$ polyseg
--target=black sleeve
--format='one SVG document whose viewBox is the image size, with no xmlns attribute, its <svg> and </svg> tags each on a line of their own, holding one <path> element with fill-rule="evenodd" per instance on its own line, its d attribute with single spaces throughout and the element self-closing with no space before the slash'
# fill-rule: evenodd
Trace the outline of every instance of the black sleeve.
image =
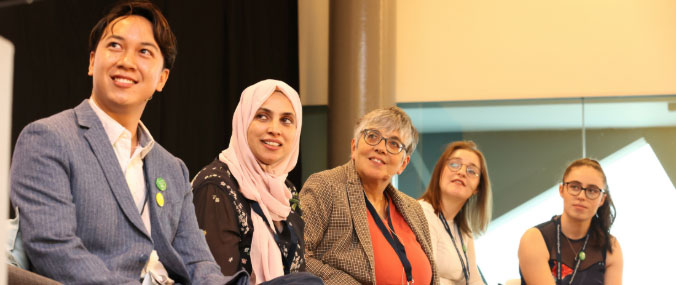
<svg viewBox="0 0 676 285">
<path fill-rule="evenodd" d="M 210 183 L 204 183 L 193 190 L 194 194 L 193 201 L 199 227 L 204 233 L 210 249 L 223 274 L 227 276 L 233 275 L 240 267 L 240 259 L 239 244 L 241 240 L 239 226 L 236 214 L 231 201 L 221 189 Z"/>
</svg>

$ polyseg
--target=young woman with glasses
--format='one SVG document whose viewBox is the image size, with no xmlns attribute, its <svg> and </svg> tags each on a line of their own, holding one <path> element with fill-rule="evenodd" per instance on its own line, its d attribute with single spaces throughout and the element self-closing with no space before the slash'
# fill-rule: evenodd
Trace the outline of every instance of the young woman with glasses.
<svg viewBox="0 0 676 285">
<path fill-rule="evenodd" d="M 484 284 L 477 267 L 474 248 L 473 235 L 479 234 L 485 230 L 491 218 L 492 194 L 485 160 L 483 155 L 472 141 L 460 141 L 449 144 L 437 162 L 432 175 L 428 188 L 419 201 L 425 214 L 430 229 L 430 233 L 435 260 L 440 278 L 440 284 Z"/>
<path fill-rule="evenodd" d="M 575 161 L 565 170 L 559 191 L 564 203 L 564 210 L 562 214 L 554 217 L 549 221 L 528 230 L 522 237 L 518 253 L 523 284 L 621 284 L 623 263 L 622 252 L 618 241 L 609 231 L 615 217 L 615 209 L 608 188 L 606 177 L 600 164 L 595 160 L 584 158 Z"/>
</svg>

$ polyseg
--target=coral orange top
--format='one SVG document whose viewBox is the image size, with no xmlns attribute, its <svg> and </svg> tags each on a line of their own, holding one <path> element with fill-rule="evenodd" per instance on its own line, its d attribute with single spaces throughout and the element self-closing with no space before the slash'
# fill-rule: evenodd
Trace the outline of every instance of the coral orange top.
<svg viewBox="0 0 676 285">
<path fill-rule="evenodd" d="M 378 227 L 369 211 L 367 211 L 371 239 L 373 247 L 375 263 L 375 272 L 377 284 L 406 284 L 406 275 L 402 263 L 394 250 Z M 394 230 L 400 241 L 404 245 L 407 256 L 412 267 L 412 276 L 415 284 L 431 284 L 432 278 L 432 271 L 430 262 L 413 232 L 410 227 L 396 208 L 391 199 L 389 199 L 390 215 Z M 386 227 L 389 228 L 388 220 L 382 220 Z"/>
</svg>

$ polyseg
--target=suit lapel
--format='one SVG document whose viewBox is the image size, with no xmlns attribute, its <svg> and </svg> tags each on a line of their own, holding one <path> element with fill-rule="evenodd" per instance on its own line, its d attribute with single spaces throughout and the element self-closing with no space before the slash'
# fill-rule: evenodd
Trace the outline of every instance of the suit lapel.
<svg viewBox="0 0 676 285">
<path fill-rule="evenodd" d="M 398 191 L 396 191 L 394 187 L 390 184 L 389 184 L 385 191 L 392 199 L 396 207 L 402 215 L 409 226 L 413 231 L 417 238 L 419 235 L 418 228 L 416 227 L 417 221 L 415 222 L 411 221 L 412 215 L 414 215 L 403 198 Z"/>
<path fill-rule="evenodd" d="M 190 284 L 189 275 L 183 263 L 178 257 L 174 250 L 170 240 L 167 237 L 168 230 L 165 224 L 161 222 L 165 214 L 165 207 L 159 207 L 156 196 L 160 191 L 155 183 L 156 179 L 161 177 L 165 178 L 169 176 L 162 176 L 162 165 L 158 160 L 154 149 L 148 153 L 144 159 L 144 169 L 146 177 L 148 193 L 151 227 L 153 244 L 163 265 L 170 274 L 170 277 L 178 284 Z M 176 185 L 167 185 L 165 190 L 162 194 L 165 199 L 166 204 L 169 200 L 166 192 L 175 190 Z"/>
<path fill-rule="evenodd" d="M 74 109 L 78 123 L 82 129 L 86 129 L 83 135 L 89 144 L 103 171 L 108 184 L 123 212 L 136 228 L 148 236 L 138 211 L 133 200 L 131 193 L 114 151 L 100 121 L 89 104 L 88 100 L 85 100 Z"/>
<path fill-rule="evenodd" d="M 157 193 L 160 192 L 156 185 L 156 180 L 162 176 L 160 170 L 160 166 L 155 158 L 153 149 L 144 157 L 144 167 L 146 182 L 147 192 L 149 196 L 148 199 L 149 207 L 154 209 L 152 213 L 156 214 L 150 216 L 150 220 L 157 220 L 164 215 L 164 207 L 159 207 L 157 200 Z M 175 185 L 167 185 L 165 192 L 172 190 L 171 187 L 175 187 Z M 166 204 L 168 200 L 167 193 L 162 193 Z M 152 226 L 153 230 L 155 228 L 153 224 Z"/>
<path fill-rule="evenodd" d="M 347 175 L 347 182 L 346 189 L 350 207 L 354 227 L 360 242 L 368 258 L 368 264 L 370 272 L 369 278 L 373 278 L 375 275 L 375 264 L 372 244 L 368 221 L 367 211 L 364 196 L 364 190 L 355 168 L 354 169 L 354 164 L 351 160 L 346 167 Z"/>
<path fill-rule="evenodd" d="M 398 191 L 390 184 L 385 191 L 392 197 L 393 202 L 413 232 L 416 238 L 426 254 L 432 263 L 431 257 L 433 256 L 431 248 L 431 241 L 425 238 L 426 237 L 421 226 L 423 224 L 420 220 L 415 210 L 411 208 L 402 196 L 402 193 Z"/>
</svg>

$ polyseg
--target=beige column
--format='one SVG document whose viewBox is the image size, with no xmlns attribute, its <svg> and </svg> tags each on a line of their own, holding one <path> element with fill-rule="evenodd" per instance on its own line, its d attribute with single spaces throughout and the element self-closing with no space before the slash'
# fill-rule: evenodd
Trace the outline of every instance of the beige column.
<svg viewBox="0 0 676 285">
<path fill-rule="evenodd" d="M 353 129 L 359 117 L 373 109 L 393 105 L 395 101 L 394 85 L 395 27 L 395 1 L 381 0 L 330 0 L 329 41 L 329 113 L 328 124 L 329 140 L 328 144 L 330 168 L 345 163 L 350 158 L 350 143 L 353 136 Z"/>
</svg>

